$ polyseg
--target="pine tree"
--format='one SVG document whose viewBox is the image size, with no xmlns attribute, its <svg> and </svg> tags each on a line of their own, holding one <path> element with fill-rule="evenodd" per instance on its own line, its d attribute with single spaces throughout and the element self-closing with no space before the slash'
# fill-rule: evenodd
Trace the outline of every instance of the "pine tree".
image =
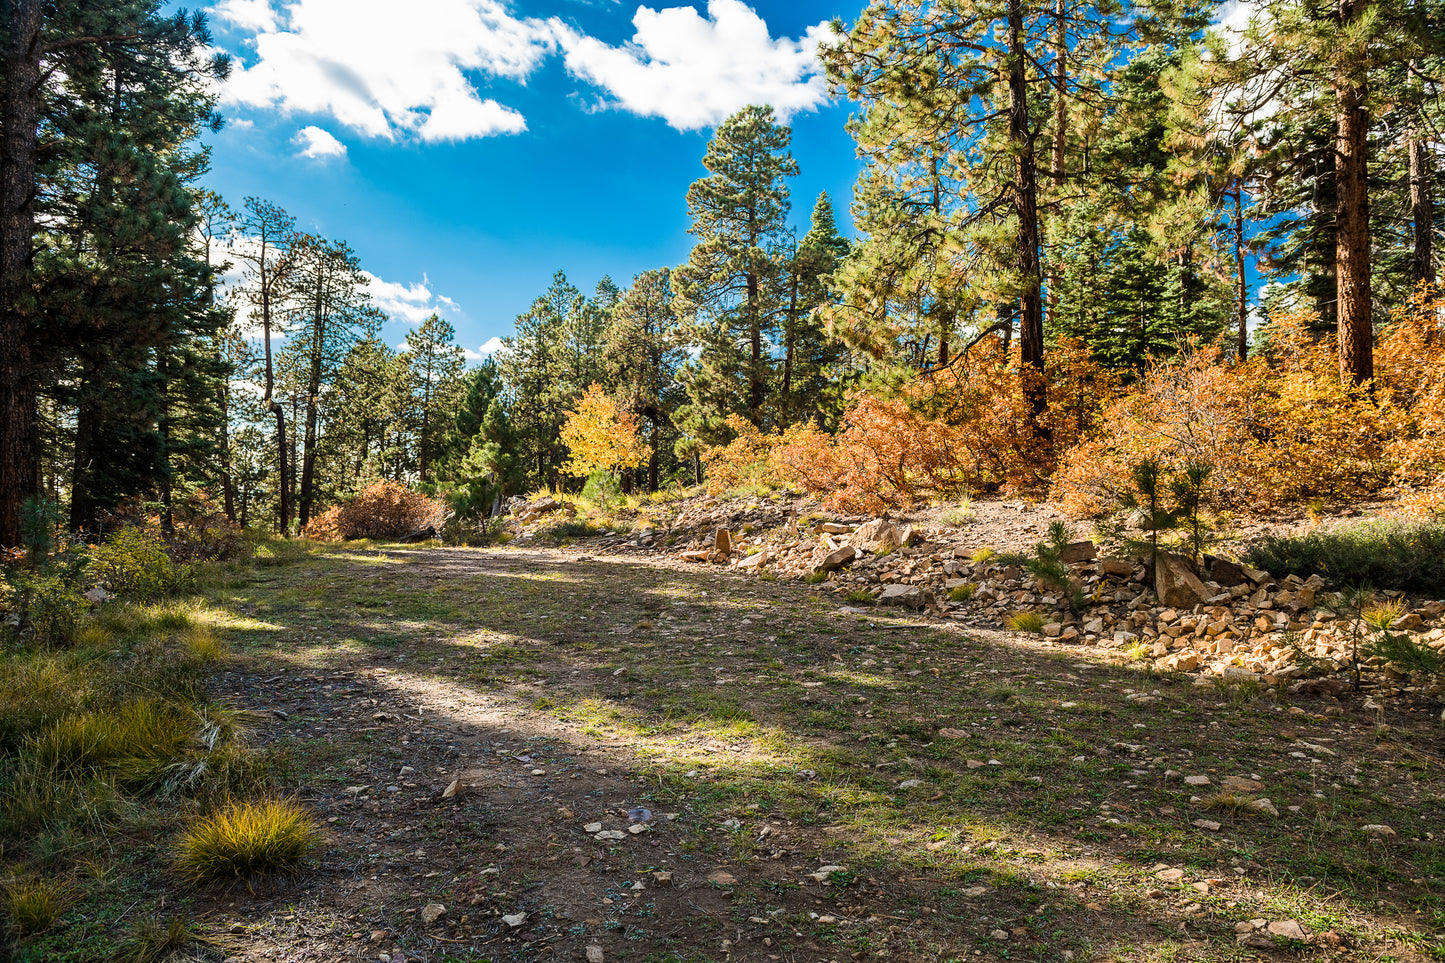
<svg viewBox="0 0 1445 963">
<path fill-rule="evenodd" d="M 698 238 L 687 263 L 675 270 L 672 281 L 677 297 L 677 311 L 689 326 L 701 352 L 685 377 L 690 403 L 682 416 L 693 436 L 716 439 L 726 415 L 739 412 L 760 428 L 769 420 L 764 407 L 774 374 L 773 349 L 778 339 L 774 312 L 783 300 L 780 284 L 785 257 L 789 193 L 785 179 L 799 172 L 789 149 L 790 129 L 776 123 L 771 107 L 749 106 L 728 118 L 716 130 L 702 161 L 709 174 L 690 185 L 687 198 L 691 234 Z"/>
<path fill-rule="evenodd" d="M 673 417 L 684 398 L 677 375 L 687 356 L 682 329 L 674 311 L 670 270 L 664 268 L 639 273 L 612 312 L 604 340 L 608 380 L 625 409 L 645 420 L 647 427 L 647 442 L 650 452 L 647 464 L 647 484 L 649 491 L 658 491 L 662 461 L 671 446 L 666 440 L 674 434 Z"/>
<path fill-rule="evenodd" d="M 465 361 L 463 351 L 456 343 L 454 327 L 436 314 L 431 314 L 420 327 L 408 332 L 402 357 L 410 368 L 417 427 L 416 448 L 420 481 L 424 483 L 429 480 L 431 464 L 440 448 L 445 431 L 443 413 L 454 409 L 453 400 L 458 391 Z"/>
</svg>

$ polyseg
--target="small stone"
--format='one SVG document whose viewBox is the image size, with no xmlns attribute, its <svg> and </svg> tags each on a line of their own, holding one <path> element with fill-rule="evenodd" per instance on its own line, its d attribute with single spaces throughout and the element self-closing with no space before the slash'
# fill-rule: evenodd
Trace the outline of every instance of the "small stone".
<svg viewBox="0 0 1445 963">
<path fill-rule="evenodd" d="M 461 789 L 461 784 L 459 780 L 452 780 L 444 790 L 442 794 L 442 798 L 449 799 L 457 796 Z"/>
<path fill-rule="evenodd" d="M 1008 932 L 1002 929 L 996 929 L 990 932 L 991 938 L 1002 941 L 1007 940 L 1009 935 Z"/>
<path fill-rule="evenodd" d="M 1211 784 L 1209 776 L 1199 775 L 1193 776 L 1186 776 L 1184 781 L 1186 785 L 1193 786 L 1207 786 Z"/>
<path fill-rule="evenodd" d="M 1397 833 L 1390 826 L 1382 824 L 1370 824 L 1362 827 L 1361 831 L 1379 838 L 1397 838 Z"/>
<path fill-rule="evenodd" d="M 586 947 L 586 958 L 589 963 L 603 963 L 604 959 L 604 951 L 602 947 L 598 945 L 590 945 Z"/>
<path fill-rule="evenodd" d="M 289 719 L 289 714 L 280 709 L 272 709 L 272 715 L 276 718 L 283 721 Z"/>
<path fill-rule="evenodd" d="M 502 920 L 506 925 L 513 928 L 517 928 L 523 925 L 527 918 L 526 912 L 520 912 L 515 914 L 502 915 Z"/>
<path fill-rule="evenodd" d="M 981 760 L 970 759 L 965 762 L 968 769 L 975 769 L 983 767 L 987 764 Z"/>
<path fill-rule="evenodd" d="M 648 827 L 644 824 L 635 824 L 627 826 L 627 832 L 636 835 L 648 831 Z"/>
<path fill-rule="evenodd" d="M 1226 790 L 1238 793 L 1255 793 L 1260 791 L 1264 788 L 1263 783 L 1253 779 L 1237 776 L 1227 776 L 1221 782 L 1221 787 Z"/>
<path fill-rule="evenodd" d="M 621 831 L 615 830 L 604 830 L 593 835 L 595 840 L 602 841 L 619 841 L 625 839 L 627 834 Z"/>
<path fill-rule="evenodd" d="M 955 728 L 943 728 L 939 730 L 939 736 L 945 738 L 951 738 L 955 739 L 962 738 L 966 738 L 970 735 L 967 731 Z"/>
<path fill-rule="evenodd" d="M 1205 819 L 1195 819 L 1192 824 L 1196 827 L 1212 832 L 1217 831 L 1221 828 L 1221 824 L 1217 822 Z"/>
<path fill-rule="evenodd" d="M 445 905 L 438 903 L 429 903 L 424 906 L 421 911 L 421 917 L 424 923 L 429 925 L 434 923 L 447 912 Z"/>
<path fill-rule="evenodd" d="M 654 882 L 660 886 L 671 886 L 673 882 L 673 873 L 670 871 L 656 871 L 651 874 Z"/>
<path fill-rule="evenodd" d="M 1254 810 L 1271 816 L 1278 817 L 1280 813 L 1269 798 L 1260 798 L 1252 801 L 1247 805 Z"/>
<path fill-rule="evenodd" d="M 982 896 L 989 892 L 990 888 L 986 886 L 974 886 L 962 890 L 962 894 L 966 897 L 975 898 Z"/>
<path fill-rule="evenodd" d="M 1309 938 L 1299 922 L 1292 920 L 1270 922 L 1267 927 L 1268 932 L 1272 935 L 1280 938 L 1304 941 Z"/>
<path fill-rule="evenodd" d="M 718 870 L 710 874 L 707 878 L 709 882 L 719 886 L 729 886 L 737 884 L 736 878 L 726 871 Z"/>
<path fill-rule="evenodd" d="M 900 782 L 898 788 L 903 789 L 917 788 L 922 785 L 922 781 L 917 779 L 911 779 Z"/>
<path fill-rule="evenodd" d="M 846 867 L 837 865 L 824 865 L 808 876 L 818 882 L 823 883 L 828 882 L 832 874 L 836 872 L 846 872 Z"/>
<path fill-rule="evenodd" d="M 600 822 L 594 822 L 587 824 L 583 827 L 584 831 L 590 834 L 596 833 L 602 831 L 604 825 Z"/>
<path fill-rule="evenodd" d="M 1183 880 L 1185 874 L 1184 870 L 1176 868 L 1169 868 L 1155 873 L 1155 878 L 1162 882 L 1171 883 L 1177 883 Z"/>
<path fill-rule="evenodd" d="M 714 550 L 721 556 L 725 557 L 731 554 L 732 548 L 732 541 L 731 532 L 725 528 L 718 528 L 715 533 L 714 540 Z"/>
</svg>

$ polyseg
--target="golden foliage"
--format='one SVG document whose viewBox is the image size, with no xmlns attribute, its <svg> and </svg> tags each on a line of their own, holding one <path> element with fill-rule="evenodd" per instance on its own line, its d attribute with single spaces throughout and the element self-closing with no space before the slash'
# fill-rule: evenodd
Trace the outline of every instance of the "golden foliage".
<svg viewBox="0 0 1445 963">
<path fill-rule="evenodd" d="M 597 383 L 592 383 L 580 400 L 576 410 L 569 412 L 561 430 L 561 438 L 571 454 L 565 468 L 571 475 L 588 476 L 598 471 L 615 472 L 620 469 L 640 467 L 650 456 L 651 448 L 641 441 L 637 416 L 619 408 L 615 400 L 608 396 Z"/>
<path fill-rule="evenodd" d="M 1053 496 L 1072 514 L 1096 514 L 1110 509 L 1128 482 L 1130 465 L 1146 457 L 1157 457 L 1167 469 L 1178 470 L 1187 462 L 1201 462 L 1212 467 L 1215 502 L 1247 509 L 1266 509 L 1308 498 L 1356 497 L 1396 486 L 1415 490 L 1426 484 L 1438 489 L 1445 467 L 1445 373 L 1427 360 L 1439 356 L 1443 337 L 1438 321 L 1445 304 L 1422 293 L 1401 310 L 1382 334 L 1376 351 L 1376 381 L 1359 387 L 1340 382 L 1332 338 L 1319 338 L 1308 331 L 1309 314 L 1286 316 L 1270 324 L 1265 353 L 1239 364 L 1212 348 L 1193 349 L 1172 360 L 1155 364 L 1134 391 L 1104 407 L 1098 433 L 1068 453 L 1054 480 Z M 1427 491 L 1420 504 L 1426 509 L 1445 500 Z"/>
</svg>

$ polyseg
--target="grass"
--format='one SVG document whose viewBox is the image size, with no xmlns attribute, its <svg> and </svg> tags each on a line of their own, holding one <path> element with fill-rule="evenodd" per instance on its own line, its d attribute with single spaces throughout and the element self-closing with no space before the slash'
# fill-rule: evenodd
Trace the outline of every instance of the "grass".
<svg viewBox="0 0 1445 963">
<path fill-rule="evenodd" d="M 1245 560 L 1251 565 L 1282 577 L 1293 574 L 1303 577 L 1319 574 L 1337 588 L 1365 585 L 1419 594 L 1437 595 L 1445 591 L 1445 519 L 1420 522 L 1377 520 L 1294 536 L 1266 536 L 1246 549 Z"/>
<path fill-rule="evenodd" d="M 976 513 L 973 507 L 971 499 L 963 496 L 955 506 L 944 511 L 940 517 L 941 521 L 945 524 L 954 527 L 961 527 L 973 521 L 976 517 Z"/>
<path fill-rule="evenodd" d="M 44 879 L 32 879 L 11 884 L 5 892 L 5 907 L 11 929 L 19 937 L 23 939 L 48 930 L 58 921 L 60 913 L 70 896 L 68 889 L 63 885 Z"/>
<path fill-rule="evenodd" d="M 872 604 L 874 600 L 872 595 L 867 589 L 855 589 L 850 591 L 844 596 L 844 600 L 850 604 L 857 605 L 867 605 Z"/>
<path fill-rule="evenodd" d="M 1018 611 L 1008 616 L 1005 623 L 1007 627 L 1017 632 L 1040 633 L 1044 624 L 1043 617 L 1036 612 Z"/>
<path fill-rule="evenodd" d="M 255 802 L 236 803 L 200 819 L 187 830 L 178 844 L 175 855 L 175 866 L 183 876 L 198 884 L 231 879 L 247 879 L 258 875 L 295 872 L 319 842 L 319 833 L 308 811 L 287 800 L 265 799 Z"/>
<path fill-rule="evenodd" d="M 970 600 L 977 589 L 977 584 L 970 583 L 951 589 L 948 594 L 948 600 L 952 602 L 960 603 Z"/>
</svg>

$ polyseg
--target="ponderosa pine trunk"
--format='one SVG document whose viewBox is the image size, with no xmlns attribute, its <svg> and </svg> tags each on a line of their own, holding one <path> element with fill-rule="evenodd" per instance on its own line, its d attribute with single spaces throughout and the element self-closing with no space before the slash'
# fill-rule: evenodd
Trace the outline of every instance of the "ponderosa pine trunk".
<svg viewBox="0 0 1445 963">
<path fill-rule="evenodd" d="M 1335 86 L 1337 109 L 1335 146 L 1338 207 L 1336 231 L 1337 323 L 1340 374 L 1342 381 L 1360 384 L 1373 379 L 1373 337 L 1371 311 L 1371 272 L 1368 224 L 1367 146 L 1369 116 L 1365 102 L 1367 87 L 1360 65 L 1348 61 L 1336 69 Z M 1354 22 L 1364 9 L 1363 0 L 1339 0 L 1339 17 L 1342 28 Z"/>
<path fill-rule="evenodd" d="M 1023 46 L 1023 17 L 1021 0 L 1010 0 L 1008 7 L 1009 102 L 1008 109 L 1009 139 L 1016 157 L 1013 206 L 1018 225 L 1015 265 L 1021 290 L 1018 320 L 1023 391 L 1028 402 L 1036 436 L 1045 438 L 1048 433 L 1042 419 L 1047 407 L 1047 387 L 1044 370 L 1044 350 L 1039 255 L 1039 233 L 1037 203 L 1037 174 L 1027 101 L 1026 53 Z"/>
<path fill-rule="evenodd" d="M 1410 198 L 1414 235 L 1412 258 L 1412 278 L 1417 283 L 1423 282 L 1433 285 L 1436 279 L 1433 251 L 1434 212 L 1431 180 L 1433 172 L 1429 147 L 1418 127 L 1412 131 L 1408 142 Z"/>
<path fill-rule="evenodd" d="M 24 502 L 38 492 L 35 395 L 28 285 L 34 228 L 35 171 L 39 110 L 42 9 L 41 0 L 12 0 L 6 25 L 8 35 L 5 50 L 6 89 L 0 143 L 0 546 L 18 546 L 22 541 L 21 511 Z"/>
<path fill-rule="evenodd" d="M 1237 276 L 1236 280 L 1237 320 L 1237 359 L 1242 362 L 1248 359 L 1248 325 L 1247 282 L 1244 258 L 1244 225 L 1242 207 L 1242 186 L 1237 178 L 1233 191 L 1234 209 L 1234 236 Z"/>
</svg>

